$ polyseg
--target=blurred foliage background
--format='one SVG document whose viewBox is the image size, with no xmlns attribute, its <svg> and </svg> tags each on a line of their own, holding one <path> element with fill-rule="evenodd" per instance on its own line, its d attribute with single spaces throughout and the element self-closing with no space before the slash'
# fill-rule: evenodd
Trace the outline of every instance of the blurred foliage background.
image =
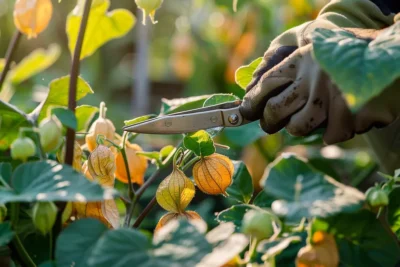
<svg viewBox="0 0 400 267">
<path fill-rule="evenodd" d="M 107 115 L 114 123 L 120 134 L 124 120 L 149 113 L 159 113 L 161 108 L 161 100 L 217 93 L 231 93 L 240 97 L 244 96 L 244 91 L 235 84 L 234 75 L 237 68 L 250 62 L 255 58 L 261 56 L 275 37 L 285 30 L 315 18 L 320 10 L 329 0 L 239 0 L 237 12 L 233 11 L 232 0 L 182 0 L 172 1 L 166 0 L 155 16 L 159 24 L 142 26 L 140 15 L 133 0 L 113 0 L 110 9 L 123 8 L 131 10 L 137 17 L 137 22 L 132 31 L 122 38 L 107 43 L 92 56 L 84 60 L 81 67 L 81 75 L 91 86 L 96 93 L 83 98 L 82 103 L 98 106 L 101 100 L 107 103 L 108 110 Z M 218 149 L 218 153 L 228 154 L 232 159 L 243 160 L 246 164 L 252 177 L 255 188 L 259 190 L 259 181 L 262 177 L 266 166 L 282 152 L 293 151 L 308 158 L 314 166 L 344 183 L 357 186 L 376 169 L 376 165 L 372 160 L 362 139 L 357 138 L 340 146 L 323 147 L 318 134 L 304 139 L 294 138 L 283 132 L 267 137 L 260 130 L 257 124 L 252 124 L 247 128 L 226 130 L 219 136 L 217 141 L 230 146 L 230 150 Z M 10 101 L 24 111 L 29 112 L 44 98 L 49 83 L 52 79 L 69 74 L 70 58 L 65 30 L 66 17 L 75 5 L 75 1 L 63 1 L 53 0 L 54 14 L 48 29 L 37 38 L 29 40 L 25 37 L 21 40 L 14 60 L 18 62 L 36 48 L 48 48 L 50 44 L 57 43 L 61 48 L 61 55 L 54 65 L 45 71 L 18 85 Z M 0 0 L 0 55 L 5 55 L 8 44 L 15 29 L 12 14 L 14 0 Z M 231 204 L 224 197 L 208 197 L 198 193 L 194 205 L 202 200 L 201 205 L 193 208 L 212 224 L 216 224 L 212 211 L 221 210 Z M 136 140 L 145 150 L 152 151 L 181 139 L 169 136 L 140 136 Z M 152 190 L 148 190 L 141 201 L 144 206 L 154 194 L 157 184 Z M 155 225 L 160 213 L 145 220 L 149 228 Z M 147 90 L 138 96 L 138 84 Z M 144 59 L 144 65 L 137 62 Z M 146 75 L 137 76 L 138 72 Z M 304 143 L 312 144 L 304 147 Z M 150 167 L 149 172 L 155 171 Z"/>
</svg>

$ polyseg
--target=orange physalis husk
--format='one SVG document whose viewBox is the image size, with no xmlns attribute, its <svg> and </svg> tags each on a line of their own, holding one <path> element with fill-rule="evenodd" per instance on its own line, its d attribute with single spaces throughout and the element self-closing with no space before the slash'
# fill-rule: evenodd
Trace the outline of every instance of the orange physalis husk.
<svg viewBox="0 0 400 267">
<path fill-rule="evenodd" d="M 74 148 L 73 163 L 73 167 L 76 171 L 81 172 L 82 168 L 82 150 L 78 142 L 76 140 L 74 143 Z M 59 150 L 57 154 L 57 158 L 60 163 L 64 163 L 65 161 L 65 152 L 66 148 L 65 143 L 62 148 L 62 149 Z"/>
<path fill-rule="evenodd" d="M 196 220 L 202 220 L 201 216 L 196 212 L 194 211 L 186 211 L 182 213 L 176 213 L 170 212 L 162 216 L 159 221 L 155 229 L 155 231 L 157 231 L 168 223 L 173 220 L 179 219 Z"/>
<path fill-rule="evenodd" d="M 126 155 L 127 157 L 130 175 L 132 184 L 133 183 L 137 184 L 142 185 L 144 181 L 144 177 L 148 164 L 146 158 L 142 156 L 136 154 L 137 151 L 143 151 L 139 145 L 135 144 L 131 144 L 127 141 L 125 148 Z M 124 183 L 128 183 L 128 178 L 126 169 L 124 159 L 121 152 L 118 152 L 116 159 L 116 166 L 115 175 L 118 180 Z"/>
<path fill-rule="evenodd" d="M 114 154 L 109 147 L 103 145 L 99 145 L 89 156 L 88 161 L 88 168 L 90 173 L 92 177 L 98 181 L 101 185 L 106 186 L 113 187 L 115 178 L 114 179 L 114 174 L 116 167 Z"/>
<path fill-rule="evenodd" d="M 156 193 L 156 198 L 159 205 L 164 209 L 171 212 L 178 213 L 182 213 L 194 197 L 195 191 L 195 187 L 192 181 L 188 178 L 185 175 L 182 171 L 175 167 L 172 172 L 172 173 L 160 183 Z"/>
<path fill-rule="evenodd" d="M 96 148 L 97 144 L 97 137 L 98 135 L 102 135 L 106 138 L 110 140 L 114 140 L 115 131 L 115 127 L 113 123 L 108 119 L 106 119 L 106 110 L 105 103 L 101 101 L 100 108 L 100 113 L 99 117 L 91 126 L 89 130 L 89 134 L 86 135 L 85 140 L 89 151 L 93 151 Z"/>
<path fill-rule="evenodd" d="M 337 267 L 339 264 L 339 255 L 337 245 L 334 236 L 330 234 L 320 231 L 313 233 L 312 242 L 313 244 L 308 245 L 299 250 L 296 261 L 296 267 Z"/>
<path fill-rule="evenodd" d="M 17 29 L 24 34 L 28 36 L 28 39 L 37 37 L 38 34 L 44 31 L 47 27 L 50 21 L 52 16 L 53 8 L 51 0 L 17 0 L 15 4 L 13 16 L 14 16 L 14 22 Z"/>
<path fill-rule="evenodd" d="M 234 171 L 234 165 L 228 157 L 216 153 L 209 156 L 204 157 L 194 165 L 193 170 L 193 176 L 195 181 L 198 188 L 205 193 L 213 195 L 222 194 L 226 195 L 226 189 L 230 186 L 232 182 L 232 178 Z"/>
</svg>

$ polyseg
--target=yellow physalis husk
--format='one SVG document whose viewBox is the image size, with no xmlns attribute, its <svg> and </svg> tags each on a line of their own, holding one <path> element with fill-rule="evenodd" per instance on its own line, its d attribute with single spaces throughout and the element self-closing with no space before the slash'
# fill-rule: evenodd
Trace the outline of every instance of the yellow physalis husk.
<svg viewBox="0 0 400 267">
<path fill-rule="evenodd" d="M 113 187 L 115 179 L 114 174 L 116 167 L 114 154 L 109 147 L 103 145 L 99 145 L 89 156 L 87 165 L 90 173 L 93 178 L 101 184 L 105 186 Z"/>
<path fill-rule="evenodd" d="M 202 220 L 201 216 L 196 212 L 194 211 L 186 211 L 182 213 L 176 213 L 170 212 L 162 216 L 159 221 L 155 229 L 156 232 L 168 223 L 173 220 L 179 219 L 196 220 Z"/>
<path fill-rule="evenodd" d="M 146 25 L 146 19 L 147 15 L 149 16 L 153 24 L 156 24 L 157 22 L 154 17 L 155 17 L 155 13 L 158 8 L 162 5 L 163 1 L 164 0 L 135 0 L 136 3 L 138 7 L 142 10 L 143 14 L 143 19 L 142 21 L 143 25 Z"/>
<path fill-rule="evenodd" d="M 74 148 L 73 163 L 73 167 L 76 171 L 81 172 L 82 168 L 82 150 L 78 142 L 76 140 L 74 143 Z M 62 148 L 62 149 L 59 150 L 57 154 L 57 158 L 60 163 L 64 163 L 65 162 L 65 158 L 66 148 L 65 143 Z"/>
<path fill-rule="evenodd" d="M 143 151 L 139 145 L 135 144 L 131 144 L 127 141 L 125 148 L 128 163 L 131 182 L 137 184 L 142 185 L 144 181 L 144 176 L 148 166 L 147 159 L 144 157 L 136 154 L 137 151 Z M 118 152 L 116 159 L 116 166 L 115 175 L 118 180 L 124 183 L 128 183 L 128 177 L 125 165 L 124 159 L 121 152 Z"/>
<path fill-rule="evenodd" d="M 109 200 L 93 202 L 77 202 L 73 203 L 73 208 L 75 211 L 77 218 L 95 218 L 101 221 L 111 228 L 119 228 L 119 214 L 118 209 L 114 200 L 112 199 Z M 86 176 L 88 180 L 94 180 L 89 170 L 88 165 L 88 161 L 85 161 L 82 167 L 82 173 Z M 107 185 L 107 183 L 111 180 L 103 179 L 98 181 L 102 185 Z M 106 184 L 103 184 L 104 181 Z"/>
<path fill-rule="evenodd" d="M 97 144 L 97 137 L 98 135 L 102 135 L 106 138 L 110 140 L 114 140 L 115 131 L 115 127 L 113 123 L 108 119 L 106 117 L 106 108 L 104 103 L 103 101 L 100 105 L 100 115 L 98 119 L 92 124 L 89 130 L 89 134 L 86 135 L 85 139 L 87 147 L 89 151 L 93 151 L 96 148 Z"/>
<path fill-rule="evenodd" d="M 234 172 L 234 168 L 233 164 L 229 158 L 225 156 L 216 153 L 209 156 L 204 157 L 194 165 L 193 170 L 193 176 L 195 181 L 198 188 L 205 193 L 213 195 L 223 194 L 226 195 L 226 189 L 231 185 L 232 181 L 232 177 Z"/>
<path fill-rule="evenodd" d="M 337 267 L 339 264 L 339 255 L 337 245 L 334 236 L 330 234 L 324 232 L 318 231 L 313 234 L 312 241 L 313 244 L 310 244 L 300 249 L 297 256 L 296 263 L 296 267 Z"/>
<path fill-rule="evenodd" d="M 182 213 L 194 197 L 195 193 L 195 187 L 192 181 L 188 178 L 185 175 L 182 171 L 175 167 L 170 175 L 161 182 L 157 190 L 156 194 L 156 198 L 159 205 L 164 209 L 171 212 L 178 213 Z"/>
<path fill-rule="evenodd" d="M 14 22 L 17 29 L 24 34 L 28 36 L 29 39 L 37 37 L 38 34 L 44 31 L 47 27 L 50 21 L 52 16 L 53 8 L 51 0 L 17 0 L 15 4 L 13 16 L 14 16 Z"/>
</svg>

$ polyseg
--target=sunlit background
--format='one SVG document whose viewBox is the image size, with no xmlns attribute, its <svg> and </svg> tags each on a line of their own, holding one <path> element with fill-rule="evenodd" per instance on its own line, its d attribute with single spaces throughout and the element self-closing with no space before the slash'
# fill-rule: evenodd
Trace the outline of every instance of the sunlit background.
<svg viewBox="0 0 400 267">
<path fill-rule="evenodd" d="M 160 113 L 162 97 L 168 99 L 217 93 L 232 93 L 242 98 L 244 92 L 235 82 L 234 75 L 237 68 L 263 55 L 271 40 L 286 29 L 315 18 L 320 10 L 328 0 L 238 0 L 238 11 L 233 13 L 232 0 L 165 0 L 155 16 L 159 24 L 141 26 L 141 13 L 136 8 L 134 0 L 113 0 L 110 9 L 125 8 L 136 14 L 137 21 L 132 31 L 124 37 L 107 43 L 92 56 L 85 59 L 81 67 L 81 76 L 89 82 L 95 93 L 84 98 L 81 103 L 98 106 L 101 101 L 107 102 L 107 116 L 113 121 L 120 134 L 124 120 L 150 113 Z M 244 136 L 231 131 L 221 135 L 217 141 L 231 147 L 231 149 L 218 151 L 236 159 L 242 159 L 247 165 L 253 177 L 255 187 L 259 189 L 259 183 L 266 165 L 277 157 L 283 151 L 295 151 L 308 157 L 311 163 L 343 182 L 356 186 L 376 167 L 367 152 L 357 149 L 343 152 L 342 148 L 335 146 L 326 147 L 321 150 L 322 143 L 318 135 L 303 139 L 293 138 L 284 133 L 262 137 L 253 144 L 247 144 Z M 17 86 L 9 101 L 29 113 L 44 97 L 49 83 L 52 79 L 69 74 L 70 58 L 65 30 L 66 17 L 73 8 L 76 1 L 66 0 L 53 0 L 54 12 L 49 28 L 37 38 L 29 40 L 25 37 L 21 40 L 15 59 L 16 63 L 36 48 L 47 48 L 54 43 L 61 47 L 61 55 L 55 64 L 42 73 Z M 0 57 L 4 56 L 9 42 L 15 29 L 12 16 L 14 0 L 0 0 Z M 136 140 L 146 150 L 157 149 L 174 141 L 173 137 L 157 136 L 142 136 Z M 207 197 L 200 207 L 195 208 L 205 220 L 213 220 L 211 215 L 216 205 L 223 197 Z M 142 201 L 146 204 L 154 193 L 155 185 L 153 190 L 148 190 Z M 149 217 L 147 225 L 154 225 L 157 219 Z M 317 145 L 307 147 L 296 145 L 304 142 Z M 344 145 L 351 148 L 352 144 L 362 142 L 358 139 Z M 321 161 L 326 157 L 331 161 Z M 203 198 L 200 192 L 198 198 Z"/>
</svg>

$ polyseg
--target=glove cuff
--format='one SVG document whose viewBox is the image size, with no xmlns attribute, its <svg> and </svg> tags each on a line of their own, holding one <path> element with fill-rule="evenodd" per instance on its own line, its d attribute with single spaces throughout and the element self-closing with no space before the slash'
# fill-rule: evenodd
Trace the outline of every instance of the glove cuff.
<svg viewBox="0 0 400 267">
<path fill-rule="evenodd" d="M 340 27 L 356 28 L 379 29 L 384 28 L 393 24 L 394 14 L 384 15 L 380 9 L 373 2 L 364 0 L 333 0 L 323 8 L 318 15 L 318 19 L 324 19 L 329 21 Z"/>
</svg>

